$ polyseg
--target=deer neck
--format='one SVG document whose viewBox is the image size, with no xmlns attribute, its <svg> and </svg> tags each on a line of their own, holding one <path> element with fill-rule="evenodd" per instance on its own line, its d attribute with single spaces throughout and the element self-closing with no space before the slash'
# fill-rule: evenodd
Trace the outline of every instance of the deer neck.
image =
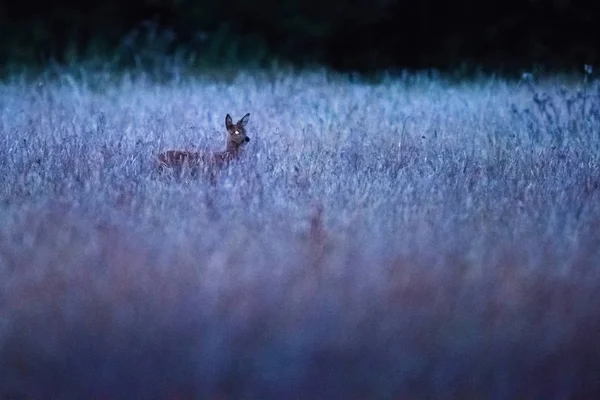
<svg viewBox="0 0 600 400">
<path fill-rule="evenodd" d="M 225 151 L 233 155 L 237 155 L 241 148 L 241 145 L 236 143 L 232 141 L 228 141 L 227 144 L 226 149 Z"/>
</svg>

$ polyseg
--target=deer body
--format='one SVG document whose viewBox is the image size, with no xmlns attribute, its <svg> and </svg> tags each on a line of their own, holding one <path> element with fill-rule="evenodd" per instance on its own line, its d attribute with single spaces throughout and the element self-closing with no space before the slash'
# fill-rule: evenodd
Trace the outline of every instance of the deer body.
<svg viewBox="0 0 600 400">
<path fill-rule="evenodd" d="M 250 139 L 246 133 L 245 127 L 251 114 L 247 113 L 244 117 L 234 124 L 229 114 L 226 115 L 225 123 L 227 131 L 227 145 L 225 150 L 213 152 L 205 151 L 175 150 L 168 150 L 158 155 L 157 160 L 159 170 L 171 169 L 179 171 L 186 166 L 193 170 L 205 167 L 211 170 L 224 167 L 241 154 L 243 147 Z"/>
</svg>

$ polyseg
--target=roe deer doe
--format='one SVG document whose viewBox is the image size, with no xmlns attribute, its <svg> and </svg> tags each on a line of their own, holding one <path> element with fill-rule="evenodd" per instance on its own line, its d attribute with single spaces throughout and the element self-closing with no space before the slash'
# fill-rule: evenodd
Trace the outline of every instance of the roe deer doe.
<svg viewBox="0 0 600 400">
<path fill-rule="evenodd" d="M 230 115 L 226 114 L 225 123 L 227 134 L 227 144 L 225 150 L 216 152 L 200 151 L 176 150 L 168 150 L 158 155 L 157 162 L 159 171 L 170 169 L 180 171 L 187 166 L 192 172 L 199 168 L 206 167 L 211 173 L 216 168 L 224 167 L 240 155 L 243 147 L 251 139 L 247 136 L 245 127 L 249 119 L 250 114 L 248 112 L 244 117 L 234 124 Z"/>
</svg>

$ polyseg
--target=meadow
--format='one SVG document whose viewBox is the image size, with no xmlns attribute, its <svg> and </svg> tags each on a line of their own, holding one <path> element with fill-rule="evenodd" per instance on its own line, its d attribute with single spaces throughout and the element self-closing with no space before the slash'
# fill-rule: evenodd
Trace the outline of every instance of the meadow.
<svg viewBox="0 0 600 400">
<path fill-rule="evenodd" d="M 0 84 L 0 399 L 227 399 L 231 398 L 314 399 L 542 399 L 595 398 L 600 395 L 600 146 L 600 84 L 591 78 L 524 78 L 516 82 L 487 76 L 458 82 L 432 73 L 406 73 L 369 82 L 318 70 L 242 71 L 219 80 L 213 75 L 188 76 L 175 67 L 166 80 L 137 70 L 116 75 L 108 71 L 68 70 L 38 77 L 14 76 Z M 224 148 L 226 113 L 236 120 L 250 112 L 246 153 L 212 183 L 201 177 L 157 175 L 154 162 L 157 153 L 169 148 Z"/>
</svg>

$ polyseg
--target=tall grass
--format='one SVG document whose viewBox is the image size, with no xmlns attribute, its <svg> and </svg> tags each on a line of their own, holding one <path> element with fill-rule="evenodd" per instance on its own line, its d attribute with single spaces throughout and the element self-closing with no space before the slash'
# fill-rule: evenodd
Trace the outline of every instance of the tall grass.
<svg viewBox="0 0 600 400">
<path fill-rule="evenodd" d="M 373 83 L 346 80 L 323 71 L 254 73 L 242 72 L 228 80 L 183 77 L 175 70 L 171 80 L 158 82 L 142 73 L 61 75 L 58 79 L 15 79 L 0 86 L 0 225 L 0 398 L 96 399 L 271 398 L 351 399 L 434 398 L 545 399 L 592 398 L 600 394 L 600 346 L 596 338 L 600 329 L 600 86 L 591 81 L 509 82 L 492 78 L 460 83 L 414 74 Z M 159 176 L 153 169 L 153 157 L 165 148 L 224 147 L 224 116 L 240 117 L 251 112 L 246 154 L 212 184 L 201 178 Z"/>
</svg>

